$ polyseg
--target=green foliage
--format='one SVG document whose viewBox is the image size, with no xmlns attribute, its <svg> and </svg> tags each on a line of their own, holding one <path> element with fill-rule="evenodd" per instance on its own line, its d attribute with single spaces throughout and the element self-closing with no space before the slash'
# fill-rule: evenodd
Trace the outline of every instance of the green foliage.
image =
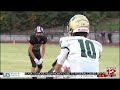
<svg viewBox="0 0 120 90">
<path fill-rule="evenodd" d="M 30 30 L 34 29 L 36 25 L 40 25 L 44 27 L 45 28 L 49 28 L 59 26 L 66 26 L 67 23 L 72 16 L 76 14 L 83 14 L 87 16 L 87 17 L 90 21 L 91 26 L 93 26 L 98 25 L 101 21 L 106 19 L 107 18 L 111 18 L 115 17 L 113 18 L 119 17 L 120 12 L 118 11 L 102 11 L 104 12 L 96 11 L 2 11 L 0 12 L 1 16 L 0 14 L 0 19 L 1 33 L 3 32 L 7 33 L 5 32 L 12 32 L 19 31 Z"/>
<path fill-rule="evenodd" d="M 97 25 L 97 30 L 106 30 L 107 31 L 107 30 L 110 30 L 110 31 L 118 31 L 120 27 L 120 20 L 118 19 L 109 20 L 109 21 L 106 20 L 106 21 L 102 22 L 102 23 L 100 23 Z M 107 21 L 107 22 L 106 22 Z"/>
</svg>

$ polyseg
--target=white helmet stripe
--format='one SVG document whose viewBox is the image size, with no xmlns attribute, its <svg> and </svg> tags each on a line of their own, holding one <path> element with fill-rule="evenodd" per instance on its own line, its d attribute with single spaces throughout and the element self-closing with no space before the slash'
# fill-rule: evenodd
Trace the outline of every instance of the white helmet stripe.
<svg viewBox="0 0 120 90">
<path fill-rule="evenodd" d="M 81 27 L 79 28 L 75 28 L 77 29 L 73 30 L 73 33 L 78 32 L 85 32 L 89 33 L 89 29 L 85 27 Z"/>
<path fill-rule="evenodd" d="M 42 32 L 39 25 L 38 27 L 37 25 L 37 32 Z"/>
</svg>

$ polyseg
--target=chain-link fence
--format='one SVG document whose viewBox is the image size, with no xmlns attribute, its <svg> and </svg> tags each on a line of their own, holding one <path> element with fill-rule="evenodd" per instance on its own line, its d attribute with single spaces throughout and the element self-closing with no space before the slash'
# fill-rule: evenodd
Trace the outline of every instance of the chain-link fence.
<svg viewBox="0 0 120 90">
<path fill-rule="evenodd" d="M 111 41 L 110 41 L 108 36 L 108 32 L 105 32 L 105 36 L 102 36 L 101 32 L 90 32 L 88 36 L 88 38 L 99 41 L 100 42 L 104 44 L 105 43 L 120 43 L 119 31 L 115 31 L 117 32 L 111 32 L 112 36 L 111 34 Z M 22 42 L 27 43 L 28 42 L 30 35 L 31 34 L 18 35 L 20 34 L 13 35 L 15 34 L 5 34 L 7 35 L 3 34 L 1 36 L 0 34 L 1 40 L 1 42 L 13 42 L 14 41 L 24 43 Z M 60 32 L 54 32 L 56 31 L 52 32 L 46 32 L 48 38 L 48 42 L 59 42 L 60 37 L 66 36 L 69 35 L 65 32 L 64 31 Z"/>
</svg>

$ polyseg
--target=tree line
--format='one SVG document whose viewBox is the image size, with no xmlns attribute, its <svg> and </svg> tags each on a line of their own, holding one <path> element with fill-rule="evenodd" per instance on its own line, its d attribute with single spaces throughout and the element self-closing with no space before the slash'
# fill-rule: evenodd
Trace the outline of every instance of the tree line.
<svg viewBox="0 0 120 90">
<path fill-rule="evenodd" d="M 35 28 L 35 26 L 40 25 L 44 27 L 44 28 L 48 28 L 60 26 L 65 26 L 68 22 L 71 17 L 76 14 L 81 14 L 86 15 L 89 20 L 91 25 L 93 26 L 98 24 L 100 22 L 106 18 L 119 17 L 120 14 L 119 11 L 0 11 L 0 21 L 1 33 L 4 32 L 8 32 L 21 31 L 30 30 Z"/>
</svg>

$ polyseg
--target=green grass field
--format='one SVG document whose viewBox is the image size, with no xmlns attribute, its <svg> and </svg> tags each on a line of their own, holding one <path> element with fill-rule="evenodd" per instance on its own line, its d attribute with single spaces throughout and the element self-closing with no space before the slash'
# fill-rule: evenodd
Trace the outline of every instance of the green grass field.
<svg viewBox="0 0 120 90">
<path fill-rule="evenodd" d="M 1 58 L 0 56 L 1 63 L 0 61 L 1 65 L 1 72 L 30 72 L 31 70 L 31 65 L 28 55 L 28 44 L 13 44 L 11 43 L 7 44 L 7 43 L 5 44 L 1 43 Z M 108 47 L 109 46 L 104 46 L 103 48 L 103 52 L 101 57 L 100 60 L 100 70 L 101 72 L 105 72 L 108 66 L 109 67 L 116 67 L 116 77 L 114 78 L 120 78 L 120 72 L 119 74 L 120 69 L 118 68 L 120 68 L 119 53 L 119 47 L 110 46 Z M 42 72 L 46 72 L 52 67 L 51 64 L 52 64 L 59 53 L 60 51 L 59 45 L 48 44 L 46 47 L 46 54 L 44 59 Z"/>
</svg>

